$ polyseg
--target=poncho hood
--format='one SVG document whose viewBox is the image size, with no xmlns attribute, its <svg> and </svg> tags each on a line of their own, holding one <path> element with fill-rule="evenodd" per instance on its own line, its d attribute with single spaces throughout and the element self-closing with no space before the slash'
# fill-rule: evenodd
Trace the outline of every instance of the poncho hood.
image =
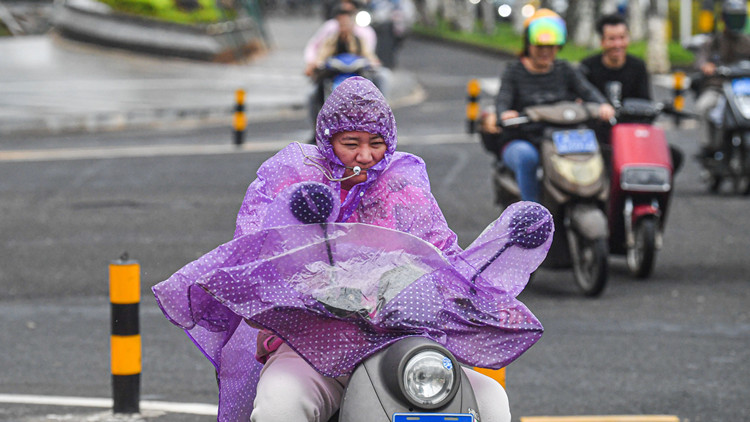
<svg viewBox="0 0 750 422">
<path fill-rule="evenodd" d="M 344 166 L 334 153 L 331 143 L 332 136 L 337 133 L 351 131 L 361 131 L 381 135 L 387 146 L 385 158 L 369 170 L 376 171 L 382 171 L 388 164 L 396 149 L 397 139 L 397 131 L 395 119 L 392 111 L 385 98 L 372 82 L 359 76 L 346 79 L 335 89 L 325 102 L 317 117 L 316 128 L 316 139 L 317 145 L 322 155 L 335 166 Z"/>
</svg>

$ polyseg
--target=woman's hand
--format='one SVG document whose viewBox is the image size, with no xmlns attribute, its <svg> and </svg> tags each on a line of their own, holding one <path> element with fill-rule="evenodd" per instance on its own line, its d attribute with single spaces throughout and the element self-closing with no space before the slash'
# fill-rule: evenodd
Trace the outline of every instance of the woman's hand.
<svg viewBox="0 0 750 422">
<path fill-rule="evenodd" d="M 313 77 L 312 76 L 317 66 L 315 63 L 309 63 L 305 65 L 304 74 L 309 77 Z"/>
<path fill-rule="evenodd" d="M 503 112 L 502 112 L 500 116 L 500 120 L 505 120 L 518 117 L 519 116 L 519 112 L 515 110 L 507 110 Z"/>
<path fill-rule="evenodd" d="M 709 76 L 713 76 L 716 70 L 716 66 L 714 63 L 710 62 L 706 62 L 701 66 L 701 70 L 704 75 Z"/>
<path fill-rule="evenodd" d="M 501 132 L 500 128 L 497 125 L 497 120 L 496 116 L 494 112 L 482 112 L 480 119 L 481 132 L 493 134 L 497 134 Z"/>
<path fill-rule="evenodd" d="M 601 120 L 608 121 L 615 117 L 615 110 L 612 105 L 611 105 L 607 103 L 604 103 L 600 105 L 599 110 L 599 116 Z"/>
</svg>

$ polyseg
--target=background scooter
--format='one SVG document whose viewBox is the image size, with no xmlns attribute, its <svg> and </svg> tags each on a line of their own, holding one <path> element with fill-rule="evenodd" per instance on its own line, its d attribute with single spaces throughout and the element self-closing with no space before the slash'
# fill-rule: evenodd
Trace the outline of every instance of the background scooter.
<svg viewBox="0 0 750 422">
<path fill-rule="evenodd" d="M 367 58 L 357 55 L 349 53 L 343 53 L 328 58 L 323 65 L 316 69 L 312 75 L 312 79 L 315 84 L 315 89 L 310 98 L 308 106 L 309 110 L 309 116 L 313 129 L 313 134 L 307 143 L 315 143 L 315 139 L 314 130 L 316 123 L 317 116 L 325 101 L 336 87 L 347 78 L 355 76 L 362 76 L 372 81 L 374 77 L 374 70 L 372 64 Z"/>
<path fill-rule="evenodd" d="M 357 55 L 349 53 L 343 53 L 328 58 L 325 62 L 322 67 L 318 68 L 313 76 L 314 80 L 319 84 L 322 95 L 322 104 L 336 87 L 347 78 L 355 76 L 362 76 L 372 80 L 372 65 L 367 58 Z"/>
<path fill-rule="evenodd" d="M 742 61 L 726 66 L 717 66 L 716 75 L 724 80 L 721 90 L 722 95 L 717 106 L 713 111 L 711 117 L 716 120 L 714 128 L 721 143 L 720 147 L 711 157 L 701 157 L 701 163 L 704 169 L 703 177 L 707 183 L 710 192 L 717 193 L 725 180 L 731 180 L 734 194 L 750 195 L 750 61 Z M 696 87 L 700 87 L 701 82 L 706 79 L 699 76 L 694 79 Z"/>
<path fill-rule="evenodd" d="M 647 278 L 654 268 L 656 252 L 662 245 L 662 237 L 673 185 L 673 165 L 664 131 L 651 123 L 666 109 L 662 104 L 640 99 L 626 99 L 623 104 L 615 101 L 618 123 L 611 128 L 611 159 L 610 194 L 607 209 L 610 232 L 610 250 L 613 254 L 626 255 L 628 268 L 638 278 Z"/>
<path fill-rule="evenodd" d="M 541 160 L 540 179 L 542 186 L 542 204 L 552 212 L 559 235 L 555 237 L 543 266 L 554 268 L 573 268 L 575 281 L 586 296 L 599 296 L 605 288 L 608 276 L 608 222 L 604 211 L 609 189 L 602 156 L 594 132 L 585 125 L 598 115 L 598 104 L 581 104 L 570 102 L 525 108 L 523 116 L 501 122 L 505 129 L 532 123 L 545 125 L 545 133 L 541 148 Z M 498 158 L 493 178 L 497 203 L 504 207 L 520 199 L 520 192 L 514 174 Z M 486 138 L 500 135 L 482 134 L 485 145 L 498 143 Z"/>
</svg>

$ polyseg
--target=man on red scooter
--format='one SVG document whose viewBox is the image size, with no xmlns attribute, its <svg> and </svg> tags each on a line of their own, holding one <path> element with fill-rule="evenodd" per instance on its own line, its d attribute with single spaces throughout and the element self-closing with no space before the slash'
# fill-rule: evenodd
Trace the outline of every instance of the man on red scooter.
<svg viewBox="0 0 750 422">
<path fill-rule="evenodd" d="M 618 14 L 603 16 L 597 23 L 597 31 L 601 39 L 601 52 L 591 56 L 581 61 L 580 70 L 591 83 L 611 101 L 613 93 L 618 101 L 629 98 L 635 98 L 651 100 L 650 79 L 644 61 L 627 53 L 627 48 L 630 42 L 628 25 L 625 19 Z M 677 147 L 669 145 L 675 174 L 681 165 L 683 154 Z M 602 127 L 597 130 L 597 138 L 609 145 L 609 127 Z"/>
<path fill-rule="evenodd" d="M 612 88 L 613 83 L 619 85 L 621 98 L 634 98 L 651 99 L 649 78 L 644 61 L 627 53 L 627 48 L 629 44 L 629 32 L 627 23 L 623 17 L 615 14 L 602 17 L 597 23 L 597 30 L 601 39 L 601 52 L 582 60 L 580 68 L 589 81 L 606 96 Z"/>
</svg>

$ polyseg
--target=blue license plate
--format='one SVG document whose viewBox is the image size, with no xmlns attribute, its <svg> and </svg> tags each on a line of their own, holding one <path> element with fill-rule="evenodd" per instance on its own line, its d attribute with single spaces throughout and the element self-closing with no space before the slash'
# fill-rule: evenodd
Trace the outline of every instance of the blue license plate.
<svg viewBox="0 0 750 422">
<path fill-rule="evenodd" d="M 594 131 L 590 129 L 584 129 L 580 130 L 575 130 L 557 131 L 553 132 L 552 137 L 555 146 L 558 153 L 562 155 L 569 154 L 592 153 L 598 151 L 598 145 Z"/>
<path fill-rule="evenodd" d="M 750 95 L 750 78 L 739 78 L 741 79 L 736 79 L 732 81 L 732 89 L 735 95 L 742 96 L 746 96 Z"/>
<path fill-rule="evenodd" d="M 440 414 L 418 413 L 397 413 L 393 415 L 392 422 L 475 422 L 472 414 Z"/>
</svg>

